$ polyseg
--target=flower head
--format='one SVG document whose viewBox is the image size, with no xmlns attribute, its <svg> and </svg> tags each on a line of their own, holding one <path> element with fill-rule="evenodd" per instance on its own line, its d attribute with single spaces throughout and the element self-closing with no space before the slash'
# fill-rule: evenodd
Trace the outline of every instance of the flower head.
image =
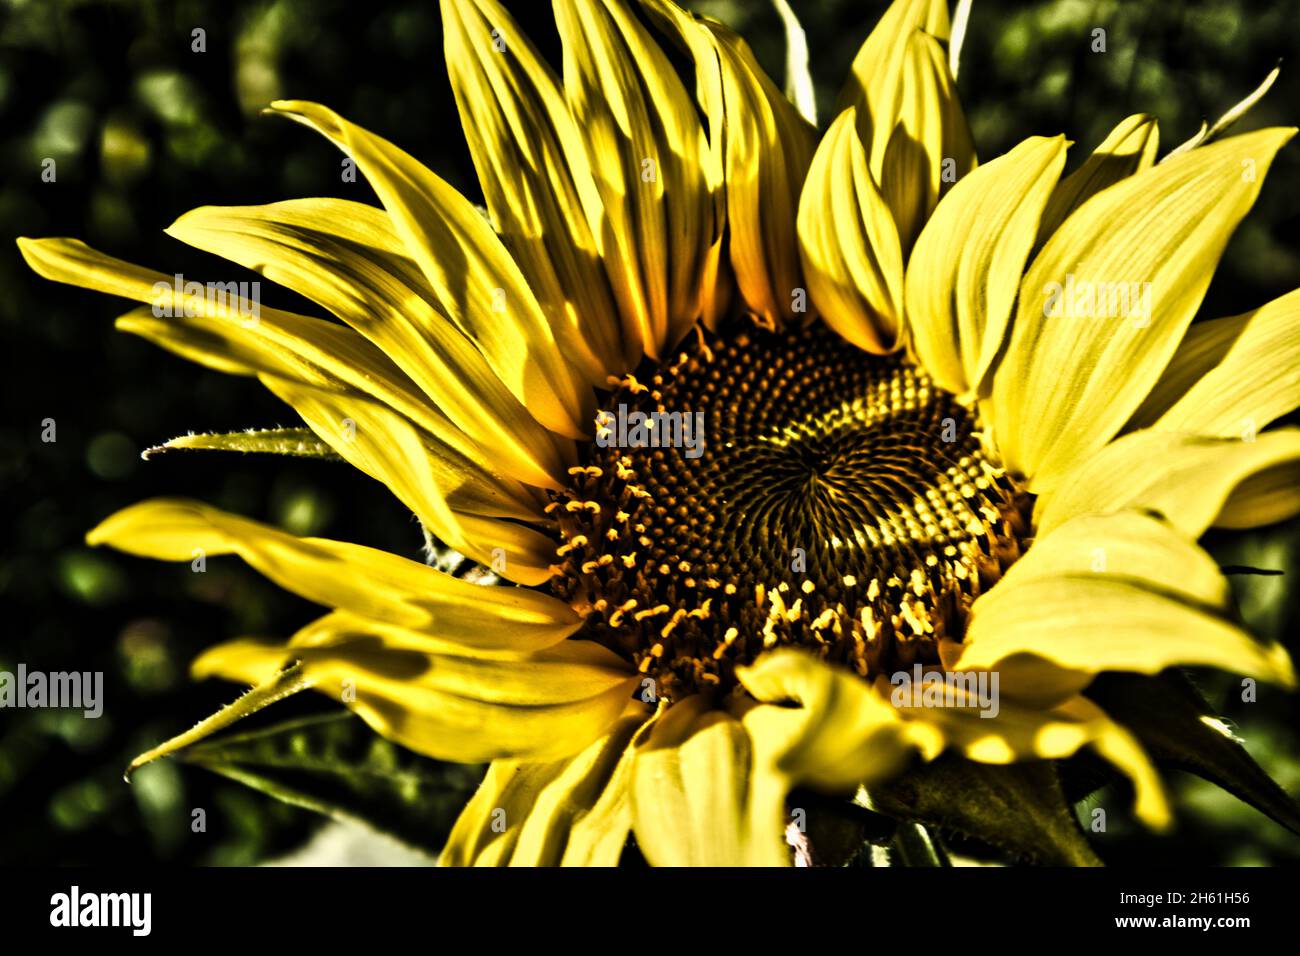
<svg viewBox="0 0 1300 956">
<path fill-rule="evenodd" d="M 68 239 L 21 241 L 26 259 L 41 275 L 153 304 L 119 318 L 119 326 L 211 368 L 255 377 L 291 406 L 331 452 L 386 485 L 435 539 L 483 567 L 480 584 L 364 545 L 300 537 L 187 500 L 149 500 L 106 519 L 88 540 L 165 561 L 234 553 L 282 586 L 330 609 L 282 645 L 242 639 L 208 650 L 193 669 L 254 686 L 238 703 L 136 761 L 168 754 L 290 693 L 311 687 L 341 699 L 378 732 L 428 756 L 492 765 L 445 849 L 448 862 L 617 863 L 630 839 L 652 864 L 789 864 L 794 790 L 853 798 L 881 813 L 951 828 L 1041 859 L 1093 862 L 1067 817 L 1053 763 L 1089 747 L 1133 782 L 1137 817 L 1162 828 L 1171 814 L 1149 756 L 1152 725 L 1098 677 L 1127 674 L 1152 695 L 1173 693 L 1158 674 L 1182 664 L 1216 667 L 1294 687 L 1288 654 L 1235 622 L 1225 577 L 1196 541 L 1209 526 L 1248 527 L 1300 513 L 1300 431 L 1266 426 L 1300 403 L 1300 291 L 1237 316 L 1191 324 L 1224 247 L 1293 129 L 1265 129 L 1180 151 L 1158 163 L 1156 120 L 1131 116 L 1067 177 L 1065 137 L 1034 137 L 979 165 L 950 70 L 948 10 L 942 0 L 896 0 L 860 50 L 834 119 L 821 137 L 763 73 L 740 37 L 665 0 L 556 0 L 564 63 L 559 78 L 495 0 L 442 0 L 447 64 L 487 209 L 482 210 L 398 147 L 312 102 L 275 102 L 270 109 L 331 139 L 371 182 L 381 206 L 320 198 L 186 213 L 167 232 L 252 270 L 318 304 L 330 321 L 202 295 Z M 1174 734 L 1208 726 L 1185 700 L 1166 713 Z M 254 447 L 247 435 L 178 439 L 181 447 Z M 666 40 L 694 66 L 683 79 L 661 45 Z M 997 792 L 1005 805 L 981 813 L 976 799 Z"/>
</svg>

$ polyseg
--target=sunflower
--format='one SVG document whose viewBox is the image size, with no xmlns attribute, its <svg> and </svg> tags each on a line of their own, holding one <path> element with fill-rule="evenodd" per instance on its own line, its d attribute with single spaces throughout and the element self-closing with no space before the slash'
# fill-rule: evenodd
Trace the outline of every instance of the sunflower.
<svg viewBox="0 0 1300 956">
<path fill-rule="evenodd" d="M 633 841 L 650 864 L 782 865 L 807 854 L 805 796 L 972 835 L 1039 860 L 1095 863 L 1072 818 L 1061 769 L 1085 755 L 1131 781 L 1135 816 L 1160 829 L 1171 815 L 1150 755 L 1192 739 L 1211 772 L 1222 725 L 1178 692 L 1170 668 L 1202 665 L 1294 687 L 1286 650 L 1254 638 L 1235 621 L 1226 577 L 1195 541 L 1210 527 L 1248 528 L 1300 513 L 1300 431 L 1265 426 L 1300 404 L 1300 290 L 1240 315 L 1191 324 L 1221 254 L 1292 128 L 1197 140 L 1159 162 L 1156 120 L 1131 116 L 1067 177 L 1065 138 L 1035 136 L 980 165 L 956 95 L 948 9 L 941 0 L 896 0 L 864 43 L 824 136 L 772 82 L 736 33 L 663 0 L 555 0 L 564 64 L 559 78 L 495 0 L 442 0 L 447 65 L 486 205 L 481 209 L 398 147 L 312 102 L 276 101 L 268 110 L 320 132 L 356 163 L 382 205 L 318 198 L 187 212 L 167 232 L 301 294 L 340 321 L 303 316 L 195 288 L 65 239 L 19 240 L 25 259 L 41 276 L 145 302 L 117 325 L 212 369 L 257 377 L 311 429 L 178 438 L 170 446 L 330 454 L 386 484 L 434 540 L 480 566 L 473 580 L 359 544 L 297 536 L 187 499 L 150 500 L 110 516 L 87 540 L 163 561 L 233 553 L 286 589 L 330 609 L 283 644 L 243 638 L 204 652 L 193 671 L 253 685 L 244 698 L 134 762 L 169 754 L 285 696 L 310 687 L 343 701 L 381 735 L 437 759 L 491 764 L 442 854 L 448 863 L 617 864 Z M 1284 817 L 1285 796 L 1240 780 L 1223 784 Z M 948 695 L 916 706 L 899 675 Z"/>
</svg>

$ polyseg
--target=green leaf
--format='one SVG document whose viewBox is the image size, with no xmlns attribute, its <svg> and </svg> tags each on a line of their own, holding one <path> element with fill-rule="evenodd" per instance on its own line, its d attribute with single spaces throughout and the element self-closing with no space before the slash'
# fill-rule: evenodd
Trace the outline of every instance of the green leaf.
<svg viewBox="0 0 1300 956">
<path fill-rule="evenodd" d="M 275 428 L 271 429 L 249 429 L 241 432 L 192 434 L 178 437 L 144 451 L 141 457 L 148 459 L 163 452 L 175 450 L 210 450 L 320 458 L 341 461 L 341 457 L 308 428 Z"/>
<path fill-rule="evenodd" d="M 1224 789 L 1293 832 L 1300 834 L 1300 806 L 1261 768 L 1217 716 L 1188 679 L 1180 672 L 1170 671 L 1155 677 L 1114 673 L 1099 676 L 1086 693 L 1113 718 L 1133 731 L 1158 764 L 1192 772 Z"/>
<path fill-rule="evenodd" d="M 285 802 L 338 819 L 361 824 L 436 857 L 449 834 L 454 821 L 478 785 L 484 768 L 439 762 L 416 754 L 375 735 L 361 720 L 346 711 L 302 718 L 254 731 L 206 740 L 177 754 L 178 760 L 199 765 Z"/>
<path fill-rule="evenodd" d="M 1100 866 L 1064 796 L 1054 765 L 1046 760 L 1003 765 L 978 764 L 953 754 L 945 754 L 931 763 L 919 765 L 885 785 L 871 788 L 868 799 L 873 810 L 944 831 L 956 832 L 992 845 L 1023 859 L 1050 865 Z"/>
</svg>

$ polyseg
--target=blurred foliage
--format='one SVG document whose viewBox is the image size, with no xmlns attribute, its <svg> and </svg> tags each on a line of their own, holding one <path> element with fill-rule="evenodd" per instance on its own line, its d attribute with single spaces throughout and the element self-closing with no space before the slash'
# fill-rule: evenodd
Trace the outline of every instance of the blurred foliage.
<svg viewBox="0 0 1300 956">
<path fill-rule="evenodd" d="M 56 711 L 0 711 L 0 863 L 161 862 L 239 864 L 284 854 L 320 825 L 317 816 L 211 774 L 164 760 L 121 782 L 128 759 L 232 699 L 235 687 L 188 682 L 187 663 L 201 648 L 236 635 L 287 636 L 314 611 L 229 558 L 211 562 L 205 574 L 85 548 L 81 536 L 107 513 L 149 495 L 186 494 L 293 530 L 354 540 L 419 558 L 419 530 L 384 488 L 335 463 L 174 451 L 142 463 L 139 451 L 186 432 L 297 425 L 294 414 L 255 384 L 188 365 L 110 327 L 126 303 L 43 282 L 26 270 L 12 242 L 17 235 L 72 235 L 123 258 L 163 270 L 225 281 L 253 278 L 168 239 L 161 231 L 180 213 L 201 204 L 254 204 L 314 194 L 374 201 L 365 183 L 342 183 L 339 156 L 319 136 L 259 114 L 260 106 L 281 95 L 316 99 L 398 143 L 477 200 L 478 194 L 445 69 L 437 4 L 420 0 L 222 0 L 0 0 L 0 320 L 5 398 L 0 434 L 0 476 L 7 518 L 0 574 L 4 618 L 0 668 L 104 671 L 106 708 L 98 721 Z M 1164 149 L 1184 140 L 1253 89 L 1280 57 L 1296 63 L 1300 0 L 1277 3 L 976 0 L 959 83 L 981 156 L 994 156 L 1027 135 L 1066 132 L 1085 154 L 1125 115 L 1143 110 L 1159 117 Z M 1115 812 L 1097 850 L 1108 862 L 1217 863 L 1300 862 L 1300 842 L 1233 798 L 1192 778 L 1172 777 L 1181 812 L 1174 835 L 1152 837 Z M 1242 312 L 1300 284 L 1300 148 L 1281 153 L 1254 212 L 1232 242 L 1205 303 L 1210 317 Z M 1214 537 L 1210 544 L 1223 563 L 1281 569 L 1285 576 L 1235 576 L 1243 614 L 1259 632 L 1297 644 L 1300 525 Z M 1258 704 L 1242 704 L 1234 677 L 1206 673 L 1198 683 L 1283 786 L 1300 793 L 1298 699 L 1263 687 Z M 807 29 L 823 125 L 856 49 L 886 4 L 859 0 L 791 0 Z M 737 27 L 780 83 L 785 45 L 778 17 L 763 0 L 702 0 L 691 5 Z M 1240 127 L 1295 123 L 1300 116 L 1300 69 L 1285 67 L 1277 87 Z M 549 3 L 510 3 L 542 51 L 559 63 Z M 294 699 L 277 708 L 273 720 L 313 719 L 326 702 Z M 314 308 L 281 289 L 264 286 L 267 305 L 314 313 Z M 1093 29 L 1106 30 L 1106 53 L 1092 52 Z M 207 830 L 192 832 L 192 810 L 205 809 Z M 55 161 L 56 182 L 40 179 L 47 158 Z M 56 442 L 40 440 L 47 419 L 55 422 Z M 205 51 L 195 52 L 194 30 L 204 30 Z"/>
</svg>

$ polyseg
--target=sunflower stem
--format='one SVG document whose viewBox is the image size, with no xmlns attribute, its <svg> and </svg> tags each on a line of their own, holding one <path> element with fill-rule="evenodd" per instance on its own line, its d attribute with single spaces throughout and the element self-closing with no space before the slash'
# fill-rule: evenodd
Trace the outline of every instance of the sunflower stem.
<svg viewBox="0 0 1300 956">
<path fill-rule="evenodd" d="M 949 856 L 937 839 L 921 824 L 913 822 L 904 822 L 899 825 L 893 844 L 900 865 L 907 866 L 945 867 L 952 865 Z"/>
</svg>

